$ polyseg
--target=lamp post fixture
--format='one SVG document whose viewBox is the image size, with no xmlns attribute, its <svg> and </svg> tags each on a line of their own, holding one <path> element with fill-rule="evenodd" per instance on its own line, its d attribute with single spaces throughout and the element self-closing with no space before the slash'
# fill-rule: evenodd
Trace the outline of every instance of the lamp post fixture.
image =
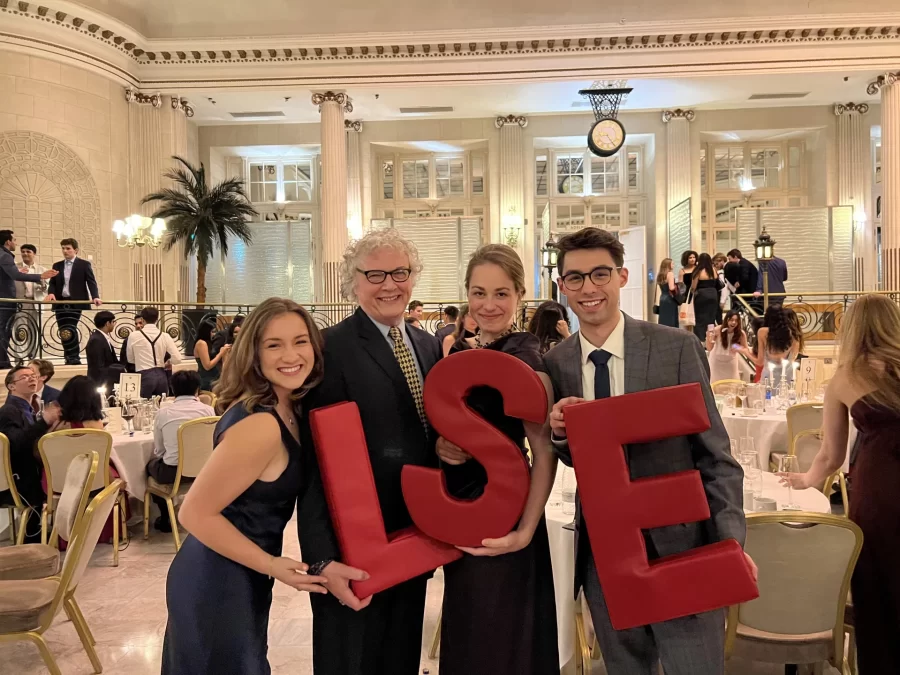
<svg viewBox="0 0 900 675">
<path fill-rule="evenodd" d="M 555 239 L 555 235 L 551 233 L 550 237 L 541 249 L 541 256 L 542 266 L 545 270 L 547 275 L 548 289 L 552 298 L 553 295 L 552 274 L 553 269 L 557 266 L 558 252 L 557 243 Z"/>
<path fill-rule="evenodd" d="M 762 231 L 754 243 L 757 261 L 759 262 L 763 278 L 764 311 L 767 310 L 769 302 L 769 290 L 768 267 L 769 262 L 774 258 L 774 246 L 776 243 L 766 231 L 764 225 Z"/>
</svg>

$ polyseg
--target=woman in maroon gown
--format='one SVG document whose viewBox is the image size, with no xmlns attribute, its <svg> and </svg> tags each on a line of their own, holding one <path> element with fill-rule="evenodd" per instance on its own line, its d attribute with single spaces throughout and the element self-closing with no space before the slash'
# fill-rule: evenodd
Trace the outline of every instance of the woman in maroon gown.
<svg viewBox="0 0 900 675">
<path fill-rule="evenodd" d="M 860 675 L 883 675 L 900 669 L 900 501 L 896 492 L 900 481 L 900 309 L 886 296 L 866 295 L 860 297 L 844 315 L 841 326 L 839 366 L 827 389 L 825 401 L 823 444 L 810 469 L 804 474 L 781 475 L 796 488 L 821 487 L 828 476 L 839 470 L 845 459 L 849 429 L 848 410 L 859 432 L 858 455 L 853 470 L 853 484 L 849 516 L 863 531 L 865 541 L 851 581 Z"/>
</svg>

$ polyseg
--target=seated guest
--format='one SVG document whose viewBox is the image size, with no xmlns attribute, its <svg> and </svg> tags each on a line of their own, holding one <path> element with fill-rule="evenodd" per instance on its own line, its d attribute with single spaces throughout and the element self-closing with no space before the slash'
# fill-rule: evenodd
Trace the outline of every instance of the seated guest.
<svg viewBox="0 0 900 675">
<path fill-rule="evenodd" d="M 445 337 L 451 334 L 455 331 L 457 319 L 459 315 L 459 310 L 455 305 L 450 305 L 444 308 L 442 319 L 443 326 L 435 332 L 435 336 L 442 344 Z"/>
<path fill-rule="evenodd" d="M 158 412 L 154 427 L 154 455 L 147 466 L 147 473 L 161 484 L 172 484 L 175 479 L 178 461 L 178 429 L 182 423 L 198 418 L 215 416 L 215 412 L 210 406 L 200 402 L 198 396 L 200 389 L 200 377 L 195 371 L 177 371 L 172 377 L 172 386 L 175 399 L 172 405 L 163 408 Z M 153 495 L 154 501 L 160 509 L 161 515 L 155 522 L 156 529 L 162 532 L 171 532 L 171 525 L 165 500 Z"/>
<path fill-rule="evenodd" d="M 37 413 L 38 406 L 36 393 L 38 381 L 34 371 L 27 366 L 16 366 L 7 373 L 5 383 L 8 393 L 6 401 L 0 409 L 0 432 L 6 435 L 9 441 L 11 466 L 17 489 L 22 498 L 32 509 L 26 528 L 25 543 L 40 543 L 40 514 L 45 495 L 41 485 L 41 463 L 35 451 L 36 442 L 59 420 L 59 406 L 51 404 L 41 413 Z M 9 491 L 0 491 L 0 503 L 11 503 Z"/>
<path fill-rule="evenodd" d="M 158 395 L 167 394 L 169 390 L 169 383 L 165 368 L 168 360 L 176 364 L 181 363 L 182 358 L 177 346 L 169 334 L 160 330 L 156 325 L 159 318 L 159 310 L 154 307 L 144 307 L 140 313 L 145 323 L 144 327 L 130 334 L 127 341 L 127 361 L 135 365 L 136 370 L 141 376 L 141 398 L 147 399 Z"/>
<path fill-rule="evenodd" d="M 42 359 L 35 359 L 30 362 L 30 366 L 34 372 L 38 382 L 36 394 L 39 400 L 46 404 L 57 400 L 60 394 L 60 390 L 48 385 L 49 380 L 55 375 L 55 368 L 52 362 Z"/>
<path fill-rule="evenodd" d="M 86 428 L 104 430 L 101 400 L 94 382 L 89 377 L 78 375 L 69 380 L 63 388 L 57 402 L 60 408 L 60 422 L 54 430 Z"/>
<path fill-rule="evenodd" d="M 116 351 L 110 336 L 115 327 L 115 317 L 112 312 L 103 310 L 97 313 L 94 318 L 96 329 L 92 334 L 86 345 L 87 375 L 93 382 L 96 388 L 105 387 L 107 397 L 113 393 L 113 385 L 119 380 L 119 375 L 125 371 L 116 355 Z"/>
</svg>

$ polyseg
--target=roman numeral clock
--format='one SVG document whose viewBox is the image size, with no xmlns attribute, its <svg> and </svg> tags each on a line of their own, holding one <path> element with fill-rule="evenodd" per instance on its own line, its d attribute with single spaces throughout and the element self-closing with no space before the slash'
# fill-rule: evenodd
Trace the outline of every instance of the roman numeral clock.
<svg viewBox="0 0 900 675">
<path fill-rule="evenodd" d="M 626 95 L 632 92 L 632 88 L 593 88 L 580 90 L 579 94 L 590 100 L 595 116 L 595 121 L 588 132 L 587 144 L 592 153 L 600 157 L 610 157 L 616 154 L 625 143 L 626 131 L 623 125 L 617 118 L 619 106 Z"/>
</svg>

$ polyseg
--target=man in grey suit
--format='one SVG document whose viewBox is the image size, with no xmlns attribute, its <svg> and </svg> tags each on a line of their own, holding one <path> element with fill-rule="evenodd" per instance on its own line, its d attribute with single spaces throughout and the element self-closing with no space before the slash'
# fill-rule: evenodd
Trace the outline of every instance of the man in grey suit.
<svg viewBox="0 0 900 675">
<path fill-rule="evenodd" d="M 554 448 L 564 464 L 573 465 L 565 430 L 565 406 L 579 402 L 693 382 L 700 383 L 712 428 L 694 436 L 671 438 L 652 443 L 627 446 L 626 455 L 632 479 L 694 469 L 699 471 L 709 503 L 711 518 L 705 522 L 673 525 L 643 532 L 650 560 L 731 538 L 743 544 L 746 530 L 742 504 L 742 470 L 730 455 L 730 444 L 710 390 L 708 362 L 699 342 L 688 332 L 632 319 L 619 310 L 619 295 L 629 276 L 623 265 L 624 248 L 614 235 L 596 228 L 587 228 L 562 238 L 558 244 L 559 287 L 579 320 L 581 329 L 544 355 L 557 402 L 550 413 Z M 575 595 L 583 588 L 609 675 L 656 675 L 659 662 L 667 675 L 721 675 L 724 671 L 725 610 L 719 610 L 626 630 L 616 630 L 612 627 L 578 500 L 575 541 L 576 552 Z M 603 490 L 603 484 L 579 487 Z M 755 577 L 755 566 L 747 556 L 748 563 Z"/>
<path fill-rule="evenodd" d="M 37 274 L 27 274 L 20 272 L 15 262 L 14 255 L 16 248 L 15 234 L 10 230 L 0 230 L 0 298 L 12 299 L 16 298 L 16 281 L 41 283 L 43 279 L 50 279 L 58 273 L 52 270 Z M 10 365 L 8 350 L 12 319 L 16 312 L 16 302 L 1 302 L 0 307 L 0 369 L 9 369 Z"/>
</svg>

